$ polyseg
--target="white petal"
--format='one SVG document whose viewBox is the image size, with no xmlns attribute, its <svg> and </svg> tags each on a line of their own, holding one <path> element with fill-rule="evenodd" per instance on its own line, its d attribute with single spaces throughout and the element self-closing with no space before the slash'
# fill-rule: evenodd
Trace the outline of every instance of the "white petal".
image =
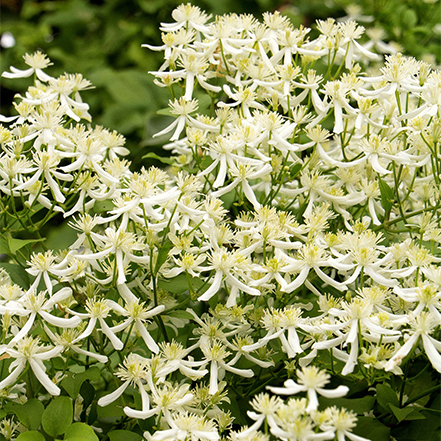
<svg viewBox="0 0 441 441">
<path fill-rule="evenodd" d="M 440 373 L 441 373 L 441 356 L 438 352 L 433 344 L 429 339 L 427 335 L 423 334 L 422 335 L 423 345 L 426 353 L 433 367 Z"/>
<path fill-rule="evenodd" d="M 202 295 L 197 299 L 200 301 L 206 301 L 208 300 L 216 294 L 220 288 L 221 283 L 223 276 L 223 272 L 221 271 L 217 271 L 213 280 L 211 287 Z"/>
<path fill-rule="evenodd" d="M 209 393 L 210 395 L 214 395 L 218 390 L 218 365 L 216 361 L 212 361 L 211 363 L 210 370 L 210 378 Z"/>
<path fill-rule="evenodd" d="M 393 369 L 396 365 L 399 365 L 402 359 L 407 356 L 407 355 L 410 351 L 418 339 L 420 335 L 414 334 L 407 341 L 395 354 L 386 364 L 384 367 L 384 371 L 389 371 Z"/>
<path fill-rule="evenodd" d="M 297 277 L 290 283 L 285 286 L 282 291 L 285 292 L 290 293 L 302 285 L 306 279 L 308 275 L 310 270 L 310 266 L 305 266 L 301 271 Z"/>
<path fill-rule="evenodd" d="M 307 395 L 309 402 L 307 407 L 306 410 L 307 413 L 317 410 L 319 404 L 317 394 L 315 390 L 311 388 L 308 388 L 307 391 Z"/>
<path fill-rule="evenodd" d="M 14 384 L 17 379 L 23 371 L 24 369 L 25 363 L 22 362 L 22 363 L 17 366 L 15 370 L 8 375 L 4 380 L 0 382 L 0 390 L 2 390 Z"/>
<path fill-rule="evenodd" d="M 102 332 L 107 336 L 116 350 L 121 350 L 124 346 L 123 342 L 120 340 L 110 328 L 104 320 L 100 317 L 98 319 L 100 323 Z"/>
<path fill-rule="evenodd" d="M 327 398 L 337 398 L 345 396 L 349 391 L 348 387 L 343 385 L 339 385 L 336 389 L 329 390 L 320 388 L 317 388 L 318 393 L 323 396 Z"/>
<path fill-rule="evenodd" d="M 31 328 L 34 322 L 36 315 L 34 311 L 30 316 L 28 320 L 21 330 L 17 333 L 13 339 L 9 342 L 8 346 L 12 346 L 26 335 L 27 335 Z"/>
<path fill-rule="evenodd" d="M 103 397 L 98 400 L 98 405 L 104 407 L 118 399 L 124 392 L 131 382 L 128 380 L 124 383 L 117 389 L 111 393 Z"/>
<path fill-rule="evenodd" d="M 77 316 L 76 316 L 69 318 L 63 318 L 54 316 L 45 311 L 41 310 L 42 311 L 39 311 L 40 316 L 47 322 L 53 325 L 54 326 L 64 328 L 72 328 L 76 327 L 80 322 L 81 324 L 81 319 Z"/>
<path fill-rule="evenodd" d="M 268 389 L 275 394 L 282 395 L 294 395 L 302 391 L 306 391 L 306 386 L 299 385 L 292 380 L 288 379 L 290 380 L 285 381 L 284 386 L 285 387 L 275 387 L 267 386 L 267 390 Z"/>
<path fill-rule="evenodd" d="M 139 320 L 135 320 L 136 327 L 138 331 L 143 339 L 145 343 L 150 350 L 151 351 L 156 354 L 159 352 L 159 348 L 155 341 L 151 336 L 147 330 L 145 325 L 141 322 Z"/>
<path fill-rule="evenodd" d="M 73 339 L 73 343 L 75 343 L 89 336 L 92 332 L 95 326 L 97 319 L 95 318 L 91 318 L 86 328 L 81 335 L 79 335 L 74 341 Z"/>
<path fill-rule="evenodd" d="M 105 363 L 108 361 L 108 358 L 109 357 L 98 354 L 79 348 L 75 346 L 72 346 L 71 348 L 74 352 L 94 358 L 100 362 L 104 364 Z"/>
<path fill-rule="evenodd" d="M 28 360 L 32 370 L 38 380 L 51 395 L 58 396 L 61 391 L 58 386 L 57 386 L 52 382 L 43 369 L 40 364 L 37 360 L 30 359 Z"/>
<path fill-rule="evenodd" d="M 34 72 L 34 68 L 30 68 L 25 70 L 20 70 L 11 66 L 10 68 L 12 72 L 13 73 L 7 72 L 3 72 L 1 77 L 13 79 L 16 78 L 23 78 L 31 76 Z"/>
</svg>

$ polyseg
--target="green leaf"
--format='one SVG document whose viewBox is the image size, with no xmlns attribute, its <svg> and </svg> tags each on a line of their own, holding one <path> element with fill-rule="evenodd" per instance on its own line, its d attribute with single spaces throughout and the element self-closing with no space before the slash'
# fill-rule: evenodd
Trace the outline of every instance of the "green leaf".
<svg viewBox="0 0 441 441">
<path fill-rule="evenodd" d="M 64 438 L 67 441 L 73 441 L 77 439 L 85 441 L 98 441 L 99 439 L 92 428 L 86 424 L 80 422 L 76 422 L 69 426 L 65 433 Z"/>
<path fill-rule="evenodd" d="M 24 268 L 17 264 L 9 263 L 3 262 L 5 263 L 0 263 L 0 268 L 3 268 L 9 275 L 13 283 L 14 283 L 25 289 L 28 289 L 30 285 L 29 282 L 29 278 L 28 274 Z"/>
<path fill-rule="evenodd" d="M 166 242 L 159 247 L 154 273 L 157 274 L 162 265 L 165 263 L 169 256 L 169 252 L 173 246 L 172 242 L 167 240 Z"/>
<path fill-rule="evenodd" d="M 376 389 L 377 391 L 377 400 L 380 405 L 387 411 L 389 411 L 389 405 L 391 404 L 399 408 L 399 401 L 396 393 L 388 385 L 384 384 L 379 384 Z"/>
<path fill-rule="evenodd" d="M 169 157 L 162 157 L 158 155 L 153 152 L 149 152 L 149 153 L 143 156 L 142 158 L 144 159 L 148 158 L 155 159 L 165 164 L 171 165 L 175 163 L 175 160 Z"/>
<path fill-rule="evenodd" d="M 158 109 L 156 113 L 160 115 L 167 116 L 173 116 L 173 114 L 171 112 L 171 108 L 169 107 L 166 108 Z"/>
<path fill-rule="evenodd" d="M 121 397 L 115 401 L 106 406 L 102 407 L 98 405 L 96 409 L 97 413 L 97 419 L 108 418 L 117 418 L 125 415 L 123 409 L 124 406 Z M 102 394 L 102 396 L 106 395 L 108 394 Z"/>
<path fill-rule="evenodd" d="M 145 109 L 154 106 L 154 92 L 150 86 L 149 79 L 144 73 L 134 69 L 116 70 L 107 67 L 103 69 L 97 70 L 89 76 L 90 80 L 97 86 L 104 86 L 117 104 L 127 106 L 127 108 L 140 108 Z"/>
<path fill-rule="evenodd" d="M 44 405 L 37 398 L 31 398 L 25 404 L 10 403 L 5 406 L 5 410 L 9 413 L 14 413 L 17 417 L 19 421 L 31 431 L 36 430 L 39 428 L 44 410 Z"/>
<path fill-rule="evenodd" d="M 221 196 L 220 199 L 222 200 L 224 207 L 224 208 L 228 210 L 232 206 L 236 199 L 236 190 L 234 189 L 229 192 Z"/>
<path fill-rule="evenodd" d="M 66 391 L 72 399 L 76 399 L 79 395 L 80 389 L 84 381 L 88 380 L 93 381 L 98 381 L 100 377 L 100 371 L 98 367 L 92 366 L 83 372 L 77 373 L 72 373 L 62 380 L 61 385 Z"/>
<path fill-rule="evenodd" d="M 372 396 L 366 396 L 362 398 L 353 399 L 343 398 L 333 399 L 322 397 L 320 397 L 320 408 L 323 409 L 335 405 L 339 407 L 343 407 L 349 410 L 353 410 L 355 412 L 359 415 L 363 415 L 364 413 L 372 410 L 376 399 Z"/>
<path fill-rule="evenodd" d="M 73 419 L 73 405 L 71 399 L 65 396 L 59 396 L 52 401 L 44 411 L 42 419 L 42 425 L 45 432 L 49 435 L 55 438 L 60 435 L 66 432 L 66 431 L 71 424 Z"/>
<path fill-rule="evenodd" d="M 92 402 L 95 396 L 95 389 L 91 384 L 89 380 L 87 380 L 82 383 L 80 390 L 80 394 L 83 398 L 84 399 L 83 404 L 83 409 L 87 409 Z"/>
<path fill-rule="evenodd" d="M 200 164 L 198 166 L 200 170 L 204 170 L 210 166 L 214 161 L 209 155 L 204 155 L 201 160 Z"/>
<path fill-rule="evenodd" d="M 433 415 L 428 412 L 422 411 L 421 414 L 426 418 L 423 420 L 416 420 L 403 424 L 392 430 L 392 436 L 396 439 L 402 441 L 438 441 L 440 438 L 440 420 L 439 415 Z"/>
<path fill-rule="evenodd" d="M 295 163 L 290 169 L 290 178 L 292 179 L 297 176 L 300 171 L 302 170 L 303 166 L 303 165 L 299 163 Z"/>
<path fill-rule="evenodd" d="M 97 403 L 95 400 L 91 405 L 88 411 L 87 419 L 87 423 L 90 425 L 91 425 L 96 421 L 97 417 Z M 83 410 L 84 413 L 86 413 L 86 410 Z"/>
<path fill-rule="evenodd" d="M 183 319 L 187 319 L 190 320 L 194 319 L 194 316 L 188 312 L 183 310 L 173 310 L 166 314 L 172 317 Z"/>
<path fill-rule="evenodd" d="M 74 243 L 78 236 L 76 231 L 67 223 L 63 223 L 55 228 L 51 228 L 47 234 L 47 239 L 45 243 L 46 247 L 54 251 L 64 250 Z"/>
<path fill-rule="evenodd" d="M 144 440 L 142 436 L 136 433 L 126 430 L 116 430 L 114 431 L 113 431 L 108 434 L 110 441 L 139 441 Z"/>
<path fill-rule="evenodd" d="M 390 211 L 393 205 L 394 199 L 394 194 L 392 189 L 383 180 L 379 179 L 379 186 L 382 202 L 383 207 L 386 213 Z"/>
<path fill-rule="evenodd" d="M 413 29 L 418 22 L 418 17 L 414 10 L 410 9 L 407 9 L 403 15 L 402 20 L 403 25 L 405 26 L 403 27 L 413 31 Z"/>
<path fill-rule="evenodd" d="M 9 248 L 8 239 L 8 238 L 2 235 L 0 235 L 0 254 L 10 254 L 11 252 Z"/>
<path fill-rule="evenodd" d="M 185 274 L 181 274 L 171 279 L 158 279 L 158 287 L 166 291 L 176 294 L 181 294 L 189 289 L 187 279 Z"/>
<path fill-rule="evenodd" d="M 35 431 L 28 431 L 20 434 L 16 439 L 16 441 L 46 441 L 44 436 L 39 432 Z"/>
<path fill-rule="evenodd" d="M 24 240 L 12 238 L 7 238 L 10 252 L 11 254 L 15 254 L 18 250 L 27 245 L 39 242 L 41 242 L 46 240 L 45 238 Z"/>
<path fill-rule="evenodd" d="M 247 424 L 247 420 L 243 411 L 248 406 L 244 402 L 244 400 L 239 399 L 239 401 L 237 400 L 238 396 L 232 387 L 230 395 L 229 396 L 230 402 L 225 404 L 224 403 L 225 409 L 230 410 L 231 414 L 235 416 L 235 423 L 242 425 Z"/>
<path fill-rule="evenodd" d="M 93 209 L 96 213 L 107 212 L 111 210 L 115 207 L 111 200 L 105 200 L 103 201 L 99 201 L 95 202 Z"/>
<path fill-rule="evenodd" d="M 169 279 L 158 279 L 158 287 L 174 294 L 181 294 L 188 290 L 189 290 L 189 279 L 191 284 L 191 285 L 194 290 L 198 290 L 204 283 L 204 281 L 198 278 L 191 277 L 187 278 L 187 275 L 182 273 L 177 276 L 173 278 Z"/>
<path fill-rule="evenodd" d="M 352 430 L 355 434 L 366 438 L 370 440 L 381 441 L 390 441 L 390 428 L 384 426 L 381 422 L 374 418 L 366 417 L 358 416 L 357 426 Z"/>
<path fill-rule="evenodd" d="M 389 406 L 396 418 L 397 418 L 398 422 L 400 422 L 404 420 L 411 420 L 426 419 L 424 415 L 423 415 L 419 412 L 417 407 L 410 407 L 400 408 L 393 405 L 394 404 L 389 404 Z"/>
</svg>

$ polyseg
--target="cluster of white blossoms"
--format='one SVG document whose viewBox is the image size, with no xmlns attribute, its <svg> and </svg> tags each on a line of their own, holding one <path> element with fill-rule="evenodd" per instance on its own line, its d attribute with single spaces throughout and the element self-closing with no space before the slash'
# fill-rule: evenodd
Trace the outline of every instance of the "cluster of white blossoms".
<svg viewBox="0 0 441 441">
<path fill-rule="evenodd" d="M 162 24 L 164 46 L 148 48 L 164 51 L 165 62 L 155 74 L 157 85 L 170 88 L 172 122 L 156 135 L 169 135 L 173 164 L 167 171 L 152 167 L 131 172 L 122 135 L 83 123 L 92 119 L 79 93 L 92 85 L 79 74 L 52 78 L 42 70 L 52 63 L 40 52 L 24 57 L 29 70 L 12 69 L 2 75 L 8 78 L 35 76 L 35 82 L 15 106 L 19 116 L 1 117 L 0 140 L 0 231 L 6 244 L 25 231 L 41 243 L 40 231 L 51 218 L 68 218 L 68 225 L 78 233 L 76 241 L 64 252 L 45 250 L 28 255 L 5 250 L 12 262 L 27 269 L 30 286 L 18 286 L 4 270 L 0 274 L 0 314 L 3 326 L 0 347 L 0 399 L 23 399 L 23 374 L 32 371 L 43 388 L 41 394 L 59 395 L 62 378 L 48 361 L 57 357 L 67 371 L 74 366 L 99 366 L 107 388 L 97 403 L 104 407 L 130 392 L 137 399 L 123 408 L 127 418 L 155 419 L 156 432 L 144 434 L 151 441 L 192 439 L 269 440 L 269 433 L 283 440 L 366 439 L 352 433 L 357 414 L 334 406 L 319 410 L 317 394 L 336 399 L 350 392 L 346 386 L 327 389 L 329 368 L 335 376 L 363 379 L 372 385 L 390 375 L 402 375 L 401 365 L 416 356 L 426 358 L 432 368 L 441 373 L 441 317 L 440 218 L 441 74 L 426 64 L 398 54 L 387 55 L 385 61 L 358 42 L 365 29 L 354 22 L 318 21 L 318 38 L 309 38 L 310 28 L 295 29 L 279 12 L 264 14 L 262 23 L 250 15 L 225 15 L 214 20 L 189 3 L 173 11 L 174 24 Z M 230 386 L 246 399 L 260 391 L 250 402 L 249 427 L 232 426 L 235 417 L 225 410 Z M 297 382 L 288 379 L 282 363 L 297 366 Z M 279 396 L 300 393 L 306 396 L 284 400 Z"/>
</svg>

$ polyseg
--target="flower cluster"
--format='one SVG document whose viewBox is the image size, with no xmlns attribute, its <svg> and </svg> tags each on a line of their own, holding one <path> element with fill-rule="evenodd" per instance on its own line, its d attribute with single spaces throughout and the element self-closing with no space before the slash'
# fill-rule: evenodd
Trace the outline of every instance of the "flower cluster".
<svg viewBox="0 0 441 441">
<path fill-rule="evenodd" d="M 0 314 L 2 318 L 0 398 L 7 401 L 23 395 L 22 381 L 27 374 L 27 398 L 33 396 L 29 378 L 32 373 L 43 387 L 36 394 L 60 395 L 66 373 L 98 365 L 102 379 L 98 406 L 105 407 L 118 400 L 124 418 L 153 421 L 144 435 L 154 441 L 169 439 L 268 439 L 269 431 L 275 438 L 295 440 L 338 439 L 365 440 L 352 432 L 357 419 L 356 413 L 337 406 L 320 407 L 317 394 L 335 400 L 351 392 L 347 386 L 325 389 L 331 377 L 339 382 L 364 381 L 372 390 L 393 375 L 404 376 L 414 358 L 427 360 L 426 370 L 441 372 L 441 326 L 440 213 L 441 74 L 426 64 L 394 53 L 384 61 L 361 42 L 364 29 L 355 22 L 318 21 L 315 40 L 308 28 L 295 29 L 281 13 L 266 13 L 261 23 L 251 15 L 227 15 L 212 20 L 198 8 L 187 4 L 173 11 L 174 24 L 162 24 L 164 46 L 148 48 L 164 51 L 164 63 L 154 74 L 158 85 L 171 90 L 170 115 L 175 119 L 156 135 L 171 138 L 165 148 L 172 152 L 171 168 L 130 170 L 122 135 L 89 125 L 91 118 L 79 92 L 92 86 L 80 75 L 64 74 L 55 80 L 43 71 L 51 62 L 40 52 L 24 57 L 30 69 L 3 73 L 8 78 L 35 76 L 35 81 L 16 106 L 18 116 L 0 118 L 9 127 L 0 126 L 0 237 L 12 268 L 24 268 L 28 283 L 0 270 Z M 78 235 L 68 249 L 58 252 L 47 250 L 40 233 L 51 218 L 64 220 Z M 234 402 L 250 400 L 252 426 L 232 431 Z M 278 395 L 300 394 L 307 396 L 283 401 Z M 399 404 L 406 403 L 402 387 Z M 298 382 L 288 378 L 296 370 Z M 33 242 L 43 248 L 30 251 Z"/>
</svg>

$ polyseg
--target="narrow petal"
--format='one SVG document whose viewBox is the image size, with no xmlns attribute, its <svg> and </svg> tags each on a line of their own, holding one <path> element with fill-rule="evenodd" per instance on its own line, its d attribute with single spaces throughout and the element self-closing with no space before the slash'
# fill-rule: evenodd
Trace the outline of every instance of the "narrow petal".
<svg viewBox="0 0 441 441">
<path fill-rule="evenodd" d="M 124 392 L 129 385 L 131 381 L 127 380 L 126 382 L 121 385 L 121 386 L 111 393 L 103 397 L 98 400 L 98 405 L 104 407 L 118 399 Z"/>
<path fill-rule="evenodd" d="M 22 363 L 17 366 L 16 369 L 11 372 L 5 379 L 0 382 L 0 390 L 2 390 L 14 384 L 15 382 L 23 371 L 24 369 L 25 363 L 22 362 Z"/>
<path fill-rule="evenodd" d="M 25 335 L 27 335 L 31 328 L 34 322 L 36 316 L 36 312 L 32 312 L 26 323 L 22 328 L 9 343 L 8 345 L 9 347 L 13 346 L 16 342 L 20 341 Z"/>
<path fill-rule="evenodd" d="M 223 272 L 221 271 L 217 271 L 213 279 L 213 281 L 211 287 L 202 295 L 197 299 L 200 301 L 206 301 L 210 299 L 212 297 L 219 291 L 221 283 L 223 276 Z"/>
<path fill-rule="evenodd" d="M 403 358 L 405 358 L 419 338 L 419 335 L 415 334 L 414 333 L 407 341 L 386 364 L 384 367 L 385 372 L 386 371 L 390 371 L 391 370 L 396 366 L 400 364 Z"/>
<path fill-rule="evenodd" d="M 41 366 L 42 362 L 38 363 L 37 360 L 30 358 L 29 363 L 33 372 L 38 380 L 51 395 L 58 396 L 61 392 L 60 388 L 53 383 L 47 375 Z"/>
<path fill-rule="evenodd" d="M 136 327 L 138 331 L 143 339 L 145 343 L 150 350 L 151 351 L 156 354 L 159 353 L 159 348 L 156 342 L 155 341 L 151 336 L 147 330 L 145 325 L 141 322 L 139 320 L 135 320 Z"/>
<path fill-rule="evenodd" d="M 433 367 L 440 373 L 441 373 L 441 356 L 433 344 L 429 339 L 427 335 L 423 334 L 422 335 L 423 345 L 426 353 Z"/>
<path fill-rule="evenodd" d="M 123 342 L 120 340 L 110 328 L 104 320 L 100 316 L 99 320 L 101 327 L 102 332 L 107 336 L 116 350 L 121 350 L 124 346 Z"/>
<path fill-rule="evenodd" d="M 109 357 L 98 354 L 79 348 L 75 346 L 72 346 L 71 348 L 74 352 L 94 358 L 98 361 L 104 364 L 105 363 L 108 361 L 108 358 Z"/>
<path fill-rule="evenodd" d="M 39 311 L 40 316 L 47 322 L 53 325 L 54 326 L 64 328 L 72 328 L 76 327 L 80 322 L 81 324 L 81 319 L 77 316 L 72 317 L 68 318 L 63 318 L 54 316 L 45 311 L 41 310 L 42 311 Z"/>
<path fill-rule="evenodd" d="M 303 391 L 307 390 L 305 386 L 299 385 L 292 380 L 290 379 L 286 381 L 285 380 L 284 387 L 275 387 L 267 386 L 267 390 L 268 389 L 275 394 L 282 395 L 294 395 L 302 391 Z"/>
<path fill-rule="evenodd" d="M 218 390 L 218 365 L 216 361 L 212 361 L 211 363 L 210 370 L 210 378 L 209 393 L 210 395 L 214 395 Z"/>
<path fill-rule="evenodd" d="M 332 389 L 330 390 L 321 388 L 317 388 L 317 392 L 321 395 L 327 398 L 337 398 L 345 396 L 349 391 L 348 387 L 343 385 L 339 385 L 336 389 Z"/>
</svg>

